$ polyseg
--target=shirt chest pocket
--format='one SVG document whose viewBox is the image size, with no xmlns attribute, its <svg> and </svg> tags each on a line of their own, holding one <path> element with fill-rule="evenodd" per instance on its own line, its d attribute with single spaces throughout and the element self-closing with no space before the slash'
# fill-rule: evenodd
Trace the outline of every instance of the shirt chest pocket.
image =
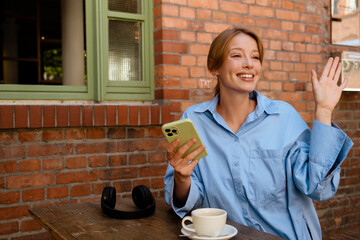
<svg viewBox="0 0 360 240">
<path fill-rule="evenodd" d="M 249 200 L 267 202 L 269 201 L 282 203 L 285 199 L 286 180 L 284 158 L 282 158 L 282 151 L 275 149 L 262 150 L 256 149 L 252 149 L 250 153 L 249 170 L 249 177 L 248 196 Z"/>
</svg>

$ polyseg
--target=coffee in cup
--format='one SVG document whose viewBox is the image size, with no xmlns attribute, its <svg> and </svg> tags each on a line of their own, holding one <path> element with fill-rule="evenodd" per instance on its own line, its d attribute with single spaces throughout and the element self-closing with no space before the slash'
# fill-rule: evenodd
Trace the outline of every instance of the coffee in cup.
<svg viewBox="0 0 360 240">
<path fill-rule="evenodd" d="M 191 212 L 191 216 L 187 216 L 182 219 L 182 226 L 185 230 L 190 231 L 195 233 L 199 236 L 214 237 L 218 237 L 222 232 L 224 228 L 226 221 L 227 217 L 227 213 L 225 210 L 216 208 L 199 208 Z M 191 221 L 193 224 L 193 228 L 185 224 L 186 221 Z"/>
</svg>

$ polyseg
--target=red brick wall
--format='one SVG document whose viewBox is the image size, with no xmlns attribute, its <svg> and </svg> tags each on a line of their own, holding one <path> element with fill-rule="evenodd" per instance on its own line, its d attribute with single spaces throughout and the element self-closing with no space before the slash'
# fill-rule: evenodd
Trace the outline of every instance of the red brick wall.
<svg viewBox="0 0 360 240">
<path fill-rule="evenodd" d="M 0 239 L 18 239 L 48 239 L 49 235 L 28 215 L 27 208 L 40 205 L 99 200 L 103 185 L 113 184 L 121 197 L 129 197 L 132 187 L 140 183 L 149 186 L 155 195 L 163 195 L 163 176 L 166 166 L 164 147 L 165 142 L 160 131 L 160 124 L 179 118 L 184 110 L 190 105 L 211 99 L 215 80 L 206 69 L 206 57 L 211 40 L 221 31 L 231 26 L 241 26 L 253 29 L 263 38 L 265 49 L 264 71 L 258 90 L 271 98 L 284 100 L 292 104 L 310 126 L 313 118 L 314 105 L 309 72 L 313 68 L 320 74 L 328 57 L 345 50 L 360 52 L 358 48 L 335 47 L 330 44 L 330 0 L 307 0 L 303 1 L 268 0 L 154 0 L 155 95 L 157 104 L 133 106 L 123 106 L 98 104 L 90 105 L 0 105 L 0 187 Z M 327 202 L 315 202 L 325 236 L 349 229 L 360 228 L 360 148 L 360 94 L 356 92 L 344 92 L 340 102 L 334 114 L 334 120 L 351 138 L 355 144 L 342 166 L 340 187 L 335 197 Z"/>
</svg>

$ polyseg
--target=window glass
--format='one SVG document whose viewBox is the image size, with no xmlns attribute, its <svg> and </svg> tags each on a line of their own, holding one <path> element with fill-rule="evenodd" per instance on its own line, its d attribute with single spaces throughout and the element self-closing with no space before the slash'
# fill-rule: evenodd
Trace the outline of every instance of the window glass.
<svg viewBox="0 0 360 240">
<path fill-rule="evenodd" d="M 141 0 L 109 0 L 108 3 L 108 9 L 111 11 L 123 12 L 132 13 L 137 13 L 135 14 L 141 13 Z"/>
<path fill-rule="evenodd" d="M 332 44 L 344 45 L 349 46 L 360 46 L 360 25 L 359 4 L 359 0 L 332 0 L 332 33 L 331 37 L 332 41 Z"/>
<path fill-rule="evenodd" d="M 142 62 L 141 45 L 141 24 L 137 22 L 130 22 L 114 20 L 109 20 L 109 60 L 108 58 L 109 66 L 109 81 L 141 81 L 142 71 L 142 67 L 141 60 Z"/>
<path fill-rule="evenodd" d="M 0 31 L 1 66 L 0 69 L 0 84 L 19 84 L 42 85 L 77 85 L 82 86 L 86 85 L 85 62 L 84 11 L 84 0 L 2 0 L 0 3 L 0 24 L 2 27 Z"/>
</svg>

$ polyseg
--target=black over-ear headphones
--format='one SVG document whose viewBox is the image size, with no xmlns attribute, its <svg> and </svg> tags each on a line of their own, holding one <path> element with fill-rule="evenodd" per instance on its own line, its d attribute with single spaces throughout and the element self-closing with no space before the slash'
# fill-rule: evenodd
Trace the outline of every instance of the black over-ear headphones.
<svg viewBox="0 0 360 240">
<path fill-rule="evenodd" d="M 103 189 L 101 201 L 101 208 L 104 214 L 112 218 L 123 219 L 134 219 L 147 217 L 154 213 L 155 209 L 155 200 L 150 190 L 146 186 L 142 185 L 139 185 L 132 189 L 132 198 L 135 205 L 140 209 L 133 211 L 127 212 L 114 209 L 116 202 L 116 192 L 115 187 L 107 186 Z"/>
</svg>

